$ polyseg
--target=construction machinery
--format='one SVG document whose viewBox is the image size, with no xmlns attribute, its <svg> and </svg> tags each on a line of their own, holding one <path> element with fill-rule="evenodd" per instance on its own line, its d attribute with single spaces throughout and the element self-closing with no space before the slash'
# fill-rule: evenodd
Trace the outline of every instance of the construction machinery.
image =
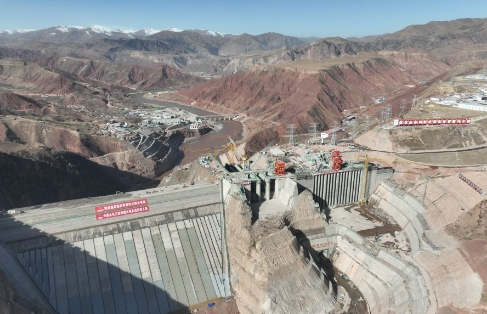
<svg viewBox="0 0 487 314">
<path fill-rule="evenodd" d="M 247 157 L 245 153 L 242 155 L 238 152 L 237 147 L 237 146 L 233 140 L 232 140 L 230 136 L 229 138 L 234 148 L 234 150 L 233 150 L 235 155 L 242 163 L 242 170 L 245 171 L 248 167 L 246 162 L 248 158 Z"/>
<path fill-rule="evenodd" d="M 286 168 L 285 163 L 284 161 L 278 161 L 280 160 L 276 161 L 274 170 L 274 174 L 277 176 L 285 175 L 286 174 L 285 169 Z"/>
<path fill-rule="evenodd" d="M 213 151 L 213 157 L 217 157 L 228 150 L 232 151 L 231 152 L 228 157 L 229 157 L 229 162 L 233 164 L 234 163 L 235 149 L 234 143 L 229 143 L 217 151 L 215 148 Z"/>
<path fill-rule="evenodd" d="M 332 169 L 336 171 L 340 170 L 342 167 L 343 160 L 341 155 L 340 152 L 341 151 L 335 150 L 333 151 L 332 152 L 331 160 L 332 162 Z"/>
</svg>

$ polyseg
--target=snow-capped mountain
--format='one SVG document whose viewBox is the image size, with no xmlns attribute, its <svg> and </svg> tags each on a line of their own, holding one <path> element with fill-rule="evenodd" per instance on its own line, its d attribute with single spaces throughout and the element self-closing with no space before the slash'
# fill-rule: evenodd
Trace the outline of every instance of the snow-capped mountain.
<svg viewBox="0 0 487 314">
<path fill-rule="evenodd" d="M 113 29 L 99 25 L 93 25 L 88 27 L 76 26 L 67 26 L 62 25 L 53 27 L 39 30 L 30 29 L 8 30 L 0 31 L 0 37 L 4 40 L 8 39 L 8 37 L 17 38 L 39 39 L 51 42 L 59 42 L 86 41 L 95 38 L 111 38 L 113 39 L 126 38 L 130 39 L 151 36 L 160 32 L 161 30 L 150 28 L 146 28 L 138 30 L 128 29 Z M 209 30 L 193 29 L 184 30 L 176 28 L 167 28 L 162 31 L 179 33 L 186 31 L 214 37 L 232 37 L 236 35 L 222 33 Z"/>
<path fill-rule="evenodd" d="M 10 35 L 17 34 L 21 34 L 31 32 L 37 31 L 34 29 L 19 29 L 17 30 L 8 30 L 0 31 L 0 34 Z"/>
</svg>

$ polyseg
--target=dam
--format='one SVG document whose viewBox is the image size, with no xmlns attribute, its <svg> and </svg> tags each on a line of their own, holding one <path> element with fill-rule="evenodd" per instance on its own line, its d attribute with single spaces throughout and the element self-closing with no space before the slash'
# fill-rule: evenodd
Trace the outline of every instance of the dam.
<svg viewBox="0 0 487 314">
<path fill-rule="evenodd" d="M 19 214 L 13 216 L 5 214 L 0 217 L 0 237 L 6 250 L 15 258 L 15 266 L 24 270 L 40 293 L 37 297 L 44 298 L 55 311 L 63 313 L 168 313 L 230 295 L 220 189 L 218 185 L 201 184 L 176 190 L 165 188 L 138 191 L 133 193 L 44 205 L 39 208 L 28 208 L 18 209 Z M 134 204 L 146 199 L 147 211 L 137 211 L 133 214 L 128 210 L 120 210 L 124 215 L 100 219 L 96 211 L 99 207 L 120 207 L 116 204 Z"/>
</svg>

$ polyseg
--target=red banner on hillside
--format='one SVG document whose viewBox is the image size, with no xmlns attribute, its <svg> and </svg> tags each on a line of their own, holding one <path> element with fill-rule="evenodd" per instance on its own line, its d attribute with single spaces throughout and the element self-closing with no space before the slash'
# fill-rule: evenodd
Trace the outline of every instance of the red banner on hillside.
<svg viewBox="0 0 487 314">
<path fill-rule="evenodd" d="M 430 125 L 462 125 L 471 124 L 471 119 L 469 118 L 450 118 L 448 119 L 395 119 L 394 121 L 394 125 L 397 126 L 409 126 Z"/>
<path fill-rule="evenodd" d="M 96 220 L 101 220 L 109 218 L 113 218 L 138 213 L 145 212 L 149 211 L 149 206 L 141 206 L 143 207 L 139 207 L 131 208 L 123 210 L 111 212 L 107 212 L 100 214 L 96 214 Z"/>
<path fill-rule="evenodd" d="M 136 199 L 138 200 L 134 200 L 117 203 L 104 205 L 95 207 L 95 212 L 98 213 L 108 211 L 118 210 L 138 206 L 147 205 L 148 203 L 147 199 Z"/>
</svg>

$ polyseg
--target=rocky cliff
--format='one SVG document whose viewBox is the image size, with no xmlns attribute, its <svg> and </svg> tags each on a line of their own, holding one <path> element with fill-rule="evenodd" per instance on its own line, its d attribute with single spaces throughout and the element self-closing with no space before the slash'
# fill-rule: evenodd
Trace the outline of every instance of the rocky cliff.
<svg viewBox="0 0 487 314">
<path fill-rule="evenodd" d="M 231 191 L 226 201 L 227 239 L 232 284 L 240 313 L 331 313 L 335 306 L 334 296 L 327 283 L 306 259 L 303 250 L 297 240 L 293 235 L 288 226 L 293 226 L 304 230 L 317 227 L 322 221 L 310 204 L 306 193 L 301 194 L 293 203 L 294 207 L 282 213 L 263 220 L 258 220 L 252 225 L 252 211 L 236 189 Z"/>
<path fill-rule="evenodd" d="M 63 93 L 72 90 L 73 85 L 73 81 L 64 76 L 45 69 L 36 64 L 17 60 L 3 59 L 0 62 L 0 87 L 9 88 L 20 88 L 32 91 L 41 91 L 47 93 Z"/>
</svg>

